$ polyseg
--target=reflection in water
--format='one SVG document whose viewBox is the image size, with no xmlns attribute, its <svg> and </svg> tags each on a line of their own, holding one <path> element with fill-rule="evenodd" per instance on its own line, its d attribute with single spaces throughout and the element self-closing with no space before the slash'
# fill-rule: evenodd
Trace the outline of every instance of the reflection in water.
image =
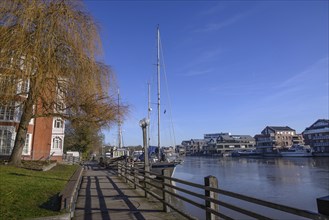
<svg viewBox="0 0 329 220">
<path fill-rule="evenodd" d="M 183 164 L 176 167 L 175 176 L 177 178 L 186 180 L 192 182 L 203 184 L 204 176 L 212 175 L 218 177 L 219 188 L 235 192 L 253 197 L 310 211 L 317 212 L 316 198 L 329 195 L 329 158 L 263 158 L 259 159 L 251 158 L 230 158 L 186 157 Z M 204 211 L 198 209 L 188 204 L 184 204 L 184 209 L 202 220 Z M 241 205 L 248 206 L 242 202 L 238 202 L 237 205 Z M 244 218 L 239 216 L 235 216 L 235 218 Z"/>
</svg>

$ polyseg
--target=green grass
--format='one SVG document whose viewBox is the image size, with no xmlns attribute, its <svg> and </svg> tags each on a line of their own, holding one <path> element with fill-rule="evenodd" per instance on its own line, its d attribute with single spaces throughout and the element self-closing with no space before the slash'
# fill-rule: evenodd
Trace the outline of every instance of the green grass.
<svg viewBox="0 0 329 220">
<path fill-rule="evenodd" d="M 0 219 L 21 219 L 56 215 L 60 214 L 59 209 L 60 202 L 58 196 L 58 195 L 65 186 L 67 182 L 77 168 L 77 165 L 58 165 L 46 172 L 30 170 L 3 165 L 0 165 L 0 212 L 1 214 Z"/>
</svg>

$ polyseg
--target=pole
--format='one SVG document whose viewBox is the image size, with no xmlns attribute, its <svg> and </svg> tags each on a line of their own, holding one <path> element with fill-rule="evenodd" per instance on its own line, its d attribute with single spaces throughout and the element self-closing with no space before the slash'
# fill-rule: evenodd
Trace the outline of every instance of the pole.
<svg viewBox="0 0 329 220">
<path fill-rule="evenodd" d="M 148 83 L 148 118 L 147 118 L 149 122 L 150 120 L 151 104 L 150 99 L 151 99 L 150 94 L 150 83 Z M 147 145 L 149 148 L 150 144 L 150 126 L 148 126 L 147 133 L 148 137 L 148 141 Z"/>
<path fill-rule="evenodd" d="M 122 137 L 121 124 L 120 109 L 120 92 L 118 88 L 118 148 L 122 148 Z"/>
<path fill-rule="evenodd" d="M 157 91 L 158 100 L 157 104 L 158 110 L 158 157 L 160 160 L 160 35 L 159 26 L 158 24 L 157 31 L 157 87 L 158 93 Z"/>
<path fill-rule="evenodd" d="M 149 171 L 148 172 L 150 171 L 149 166 L 148 154 L 147 139 L 147 134 L 146 129 L 147 131 L 147 125 L 146 125 L 142 127 L 143 133 L 143 139 L 144 155 L 144 165 L 145 171 Z"/>
<path fill-rule="evenodd" d="M 146 186 L 147 188 L 147 183 L 148 179 L 147 178 L 149 175 L 149 173 L 148 173 L 150 170 L 148 156 L 147 136 L 147 126 L 149 125 L 149 121 L 145 118 L 141 120 L 140 121 L 139 123 L 142 129 L 143 137 L 144 156 L 144 167 L 145 175 L 144 177 L 145 197 L 147 197 Z"/>
</svg>

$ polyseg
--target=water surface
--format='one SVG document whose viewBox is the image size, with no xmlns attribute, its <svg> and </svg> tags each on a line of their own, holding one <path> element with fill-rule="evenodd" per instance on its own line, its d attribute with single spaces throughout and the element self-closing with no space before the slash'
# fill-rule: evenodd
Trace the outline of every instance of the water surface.
<svg viewBox="0 0 329 220">
<path fill-rule="evenodd" d="M 217 177 L 219 184 L 219 188 L 272 202 L 282 204 L 301 209 L 317 212 L 316 198 L 329 195 L 329 157 L 321 158 L 263 158 L 259 159 L 251 158 L 234 158 L 230 157 L 222 158 L 200 157 L 186 157 L 183 164 L 176 167 L 174 177 L 196 183 L 204 184 L 204 177 L 211 175 Z M 182 207 L 187 211 L 202 220 L 205 212 L 193 206 L 183 203 Z M 234 201 L 232 199 L 221 196 L 222 200 L 233 202 L 238 206 L 249 207 L 249 204 L 244 204 L 244 202 Z M 244 219 L 245 217 L 237 214 L 233 214 L 233 218 L 239 218 Z M 276 217 L 283 218 L 279 213 Z M 200 190 L 190 189 L 204 193 Z M 231 211 L 224 211 L 231 214 Z"/>
</svg>

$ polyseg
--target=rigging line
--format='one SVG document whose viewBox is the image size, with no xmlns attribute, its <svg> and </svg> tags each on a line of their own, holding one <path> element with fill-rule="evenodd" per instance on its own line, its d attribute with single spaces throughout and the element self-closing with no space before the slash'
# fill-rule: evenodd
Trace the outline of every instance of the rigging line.
<svg viewBox="0 0 329 220">
<path fill-rule="evenodd" d="M 161 40 L 161 36 L 160 38 L 160 48 L 163 66 L 163 70 L 166 84 L 166 90 L 168 91 L 166 91 L 168 99 L 169 107 L 169 112 L 171 125 L 172 129 L 174 145 L 174 149 L 176 146 L 176 140 L 174 127 L 172 117 L 172 113 L 171 100 L 169 92 L 167 76 L 166 70 L 164 57 L 163 52 Z M 170 135 L 171 137 L 171 133 L 170 131 Z"/>
</svg>

